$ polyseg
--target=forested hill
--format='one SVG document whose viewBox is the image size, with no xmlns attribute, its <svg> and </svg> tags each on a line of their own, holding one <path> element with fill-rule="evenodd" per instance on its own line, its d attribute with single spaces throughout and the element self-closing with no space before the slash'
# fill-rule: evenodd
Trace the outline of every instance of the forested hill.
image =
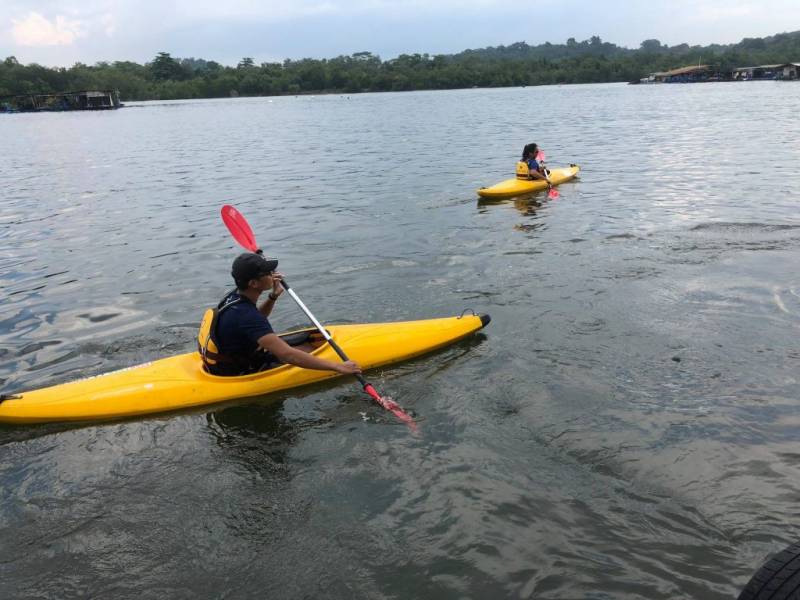
<svg viewBox="0 0 800 600">
<path fill-rule="evenodd" d="M 597 35 L 578 43 L 574 38 L 568 39 L 565 44 L 552 44 L 548 42 L 535 46 L 530 46 L 523 41 L 511 45 L 464 51 L 451 57 L 456 60 L 473 57 L 490 60 L 525 60 L 535 59 L 560 60 L 590 56 L 612 58 L 636 56 L 650 60 L 656 57 L 665 59 L 663 68 L 667 69 L 671 66 L 670 61 L 676 59 L 681 64 L 688 57 L 701 57 L 704 63 L 710 63 L 702 57 L 717 57 L 717 64 L 721 60 L 727 60 L 736 66 L 747 66 L 739 63 L 741 59 L 752 58 L 759 64 L 784 61 L 798 62 L 797 54 L 800 49 L 800 31 L 790 32 L 763 38 L 746 38 L 736 44 L 724 45 L 692 46 L 681 44 L 670 47 L 655 39 L 644 40 L 638 49 L 631 49 L 604 42 Z M 794 59 L 784 58 L 793 54 Z"/>
<path fill-rule="evenodd" d="M 235 66 L 224 66 L 212 60 L 173 57 L 163 51 L 145 65 L 127 61 L 101 62 L 91 66 L 79 63 L 69 68 L 51 68 L 35 64 L 22 65 L 12 56 L 0 63 L 0 96 L 92 89 L 118 89 L 123 100 L 202 98 L 334 92 L 388 91 L 623 81 L 637 80 L 649 73 L 699 63 L 714 65 L 723 73 L 741 66 L 800 61 L 800 31 L 761 38 L 746 38 L 737 44 L 700 46 L 677 45 L 669 47 L 654 39 L 644 40 L 636 50 L 601 41 L 597 36 L 579 42 L 571 38 L 563 44 L 546 43 L 534 46 L 521 42 L 509 45 L 464 51 L 453 55 L 405 54 L 387 61 L 367 51 L 329 59 L 286 60 L 281 63 L 256 63 L 246 56 Z"/>
</svg>

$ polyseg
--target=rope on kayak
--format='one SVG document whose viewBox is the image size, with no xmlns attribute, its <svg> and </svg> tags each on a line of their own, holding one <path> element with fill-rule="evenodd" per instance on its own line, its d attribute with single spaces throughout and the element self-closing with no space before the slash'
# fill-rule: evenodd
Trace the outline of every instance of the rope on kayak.
<svg viewBox="0 0 800 600">
<path fill-rule="evenodd" d="M 6 400 L 19 399 L 23 398 L 21 396 L 12 394 L 0 394 L 0 404 Z"/>
<path fill-rule="evenodd" d="M 469 311 L 472 315 L 473 316 L 478 316 L 472 308 L 467 308 L 462 311 L 462 312 L 457 318 L 459 319 L 463 318 L 465 314 Z"/>
</svg>

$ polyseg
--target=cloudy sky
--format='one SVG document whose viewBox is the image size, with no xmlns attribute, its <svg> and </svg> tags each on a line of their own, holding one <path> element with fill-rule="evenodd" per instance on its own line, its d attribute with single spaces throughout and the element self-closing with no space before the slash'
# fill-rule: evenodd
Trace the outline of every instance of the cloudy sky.
<svg viewBox="0 0 800 600">
<path fill-rule="evenodd" d="M 786 31 L 800 30 L 800 0 L 537 0 L 532 2 L 500 0 L 12 0 L 3 0 L 0 15 L 0 59 L 13 55 L 22 63 L 36 62 L 50 66 L 69 66 L 78 61 L 91 64 L 101 60 L 131 60 L 142 63 L 151 60 L 159 50 L 169 52 L 175 57 L 196 57 L 233 65 L 246 55 L 259 62 L 305 57 L 322 58 L 368 50 L 386 59 L 405 53 L 455 53 L 467 48 L 507 45 L 521 40 L 533 45 L 548 41 L 561 44 L 571 36 L 579 41 L 597 34 L 605 41 L 636 48 L 643 39 L 656 38 L 669 45 L 737 42 L 744 37 L 760 37 Z"/>
</svg>

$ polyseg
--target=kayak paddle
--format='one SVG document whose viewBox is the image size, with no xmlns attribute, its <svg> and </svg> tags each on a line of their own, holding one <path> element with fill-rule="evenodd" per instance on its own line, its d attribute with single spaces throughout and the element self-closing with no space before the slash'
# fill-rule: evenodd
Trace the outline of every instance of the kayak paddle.
<svg viewBox="0 0 800 600">
<path fill-rule="evenodd" d="M 560 195 L 556 188 L 552 185 L 549 178 L 549 174 L 546 168 L 543 164 L 545 160 L 545 154 L 542 150 L 538 150 L 535 158 L 537 162 L 542 163 L 542 166 L 545 172 L 545 176 L 548 184 L 548 199 L 557 199 Z"/>
<path fill-rule="evenodd" d="M 263 254 L 257 243 L 251 227 L 245 218 L 237 209 L 230 205 L 224 205 L 221 210 L 222 219 L 234 239 L 245 249 L 258 254 Z M 377 403 L 385 409 L 391 412 L 399 419 L 408 425 L 413 431 L 417 431 L 417 426 L 413 418 L 388 396 L 381 396 L 372 385 L 359 374 L 354 374 L 356 378 L 362 386 L 363 390 Z M 345 362 L 349 360 L 346 354 L 314 316 L 285 280 L 281 278 L 281 285 L 297 304 L 338 355 Z"/>
</svg>

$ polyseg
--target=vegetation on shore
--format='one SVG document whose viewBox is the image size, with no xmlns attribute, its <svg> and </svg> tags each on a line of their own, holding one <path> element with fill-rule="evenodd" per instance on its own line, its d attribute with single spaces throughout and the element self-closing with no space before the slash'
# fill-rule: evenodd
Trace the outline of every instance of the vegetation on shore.
<svg viewBox="0 0 800 600">
<path fill-rule="evenodd" d="M 252 58 L 243 58 L 235 68 L 207 60 L 191 58 L 176 59 L 163 51 L 145 65 L 129 61 L 101 62 L 91 66 L 79 63 L 69 68 L 51 68 L 35 64 L 22 65 L 12 56 L 0 63 L 0 96 L 47 93 L 92 89 L 117 89 L 124 100 L 203 98 L 311 93 L 350 93 L 370 91 L 391 91 L 626 81 L 637 80 L 649 73 L 697 63 L 713 65 L 723 74 L 737 67 L 773 63 L 800 61 L 800 31 L 761 38 L 746 38 L 737 44 L 700 46 L 677 45 L 671 47 L 652 39 L 643 41 L 638 49 L 628 49 L 601 40 L 598 36 L 579 42 L 572 37 L 564 44 L 545 43 L 535 46 L 520 42 L 511 45 L 464 51 L 453 55 L 404 54 L 389 61 L 367 52 L 327 59 L 286 60 L 281 63 L 255 63 Z"/>
</svg>

